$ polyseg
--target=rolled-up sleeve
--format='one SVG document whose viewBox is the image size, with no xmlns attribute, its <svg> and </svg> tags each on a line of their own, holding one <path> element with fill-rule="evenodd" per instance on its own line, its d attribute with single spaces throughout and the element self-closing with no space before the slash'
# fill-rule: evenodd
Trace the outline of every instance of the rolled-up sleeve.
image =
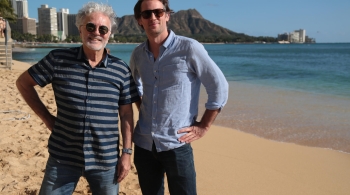
<svg viewBox="0 0 350 195">
<path fill-rule="evenodd" d="M 203 45 L 197 42 L 192 42 L 192 45 L 190 57 L 190 66 L 193 68 L 201 82 L 205 88 L 208 95 L 208 99 L 205 105 L 206 109 L 213 110 L 219 109 L 223 108 L 226 103 L 227 103 L 229 86 L 227 81 L 224 75 L 220 69 L 214 61 L 210 57 L 205 49 Z"/>
<path fill-rule="evenodd" d="M 143 88 L 141 78 L 139 73 L 136 67 L 135 51 L 133 51 L 130 58 L 130 62 L 129 64 L 134 81 L 137 87 L 137 90 L 140 97 L 142 97 L 143 93 Z"/>
</svg>

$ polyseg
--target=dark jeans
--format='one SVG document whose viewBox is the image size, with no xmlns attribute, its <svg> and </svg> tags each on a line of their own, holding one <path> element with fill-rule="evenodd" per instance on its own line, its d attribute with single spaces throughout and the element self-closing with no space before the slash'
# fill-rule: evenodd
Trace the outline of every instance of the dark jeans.
<svg viewBox="0 0 350 195">
<path fill-rule="evenodd" d="M 50 156 L 47 162 L 45 174 L 40 191 L 39 195 L 68 195 L 72 194 L 81 176 L 85 176 L 88 182 L 93 195 L 117 195 L 119 190 L 119 184 L 114 182 L 115 176 L 115 167 L 109 170 L 94 170 L 84 171 L 83 168 L 67 165 L 62 164 Z"/>
<path fill-rule="evenodd" d="M 190 144 L 187 144 L 181 147 L 167 151 L 161 152 L 156 152 L 154 145 L 152 151 L 146 150 L 135 145 L 134 163 L 136 167 L 138 174 L 139 181 L 141 189 L 143 195 L 164 195 L 164 173 L 166 173 L 168 182 L 169 191 L 171 195 L 196 195 L 196 176 L 193 158 L 192 148 Z"/>
</svg>

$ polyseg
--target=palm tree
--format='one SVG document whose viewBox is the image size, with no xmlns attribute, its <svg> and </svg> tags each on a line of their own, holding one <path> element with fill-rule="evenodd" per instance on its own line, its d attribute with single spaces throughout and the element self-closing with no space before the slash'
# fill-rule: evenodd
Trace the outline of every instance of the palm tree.
<svg viewBox="0 0 350 195">
<path fill-rule="evenodd" d="M 0 17 L 2 17 L 9 21 L 10 22 L 16 22 L 17 20 L 17 16 L 14 12 L 14 10 L 9 0 L 0 0 Z"/>
</svg>

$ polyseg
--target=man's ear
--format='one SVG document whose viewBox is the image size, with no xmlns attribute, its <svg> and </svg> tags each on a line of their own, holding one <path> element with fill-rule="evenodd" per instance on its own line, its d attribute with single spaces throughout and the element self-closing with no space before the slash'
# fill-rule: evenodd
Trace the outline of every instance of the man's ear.
<svg viewBox="0 0 350 195">
<path fill-rule="evenodd" d="M 169 21 L 170 19 L 170 13 L 166 13 L 166 21 Z"/>
</svg>

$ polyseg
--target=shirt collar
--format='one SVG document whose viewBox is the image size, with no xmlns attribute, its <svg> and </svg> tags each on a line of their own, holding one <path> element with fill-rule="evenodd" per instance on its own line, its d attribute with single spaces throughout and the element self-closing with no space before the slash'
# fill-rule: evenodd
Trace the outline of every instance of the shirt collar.
<svg viewBox="0 0 350 195">
<path fill-rule="evenodd" d="M 104 59 L 102 59 L 98 66 L 95 67 L 105 67 L 106 69 L 108 62 L 108 54 L 105 48 L 104 49 L 104 53 L 106 53 L 106 55 Z M 81 60 L 85 60 L 88 61 L 86 56 L 84 52 L 83 51 L 83 46 L 80 46 L 78 54 L 77 59 Z"/>
<path fill-rule="evenodd" d="M 100 62 L 99 66 L 104 67 L 106 68 L 108 63 L 108 55 L 109 55 L 106 50 L 107 49 L 104 49 L 104 53 L 106 53 L 105 58 L 101 60 L 101 64 Z"/>
<path fill-rule="evenodd" d="M 167 48 L 173 41 L 175 37 L 175 33 L 171 30 L 169 30 L 169 34 L 162 46 L 165 48 Z M 144 45 L 144 49 L 148 50 L 149 46 L 148 40 L 147 40 Z"/>
<path fill-rule="evenodd" d="M 175 33 L 171 30 L 169 30 L 169 34 L 166 40 L 163 44 L 163 47 L 168 48 L 169 46 L 173 41 L 175 37 Z"/>
</svg>

